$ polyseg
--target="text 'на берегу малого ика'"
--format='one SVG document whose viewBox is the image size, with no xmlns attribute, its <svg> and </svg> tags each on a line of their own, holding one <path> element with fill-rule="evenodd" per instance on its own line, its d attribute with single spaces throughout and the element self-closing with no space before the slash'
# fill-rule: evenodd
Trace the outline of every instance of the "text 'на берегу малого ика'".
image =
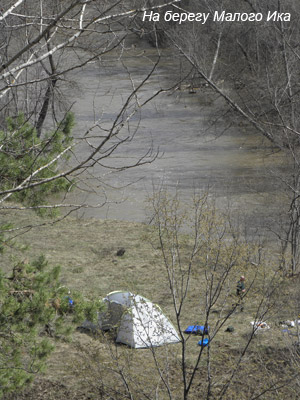
<svg viewBox="0 0 300 400">
<path fill-rule="evenodd" d="M 167 22 L 178 22 L 180 25 L 184 22 L 198 22 L 202 24 L 206 23 L 211 16 L 215 22 L 260 22 L 264 20 L 268 22 L 269 21 L 282 21 L 287 22 L 291 21 L 291 13 L 284 13 L 276 11 L 273 12 L 269 11 L 265 16 L 261 13 L 232 13 L 224 11 L 216 11 L 213 13 L 198 13 L 182 12 L 180 13 L 171 11 L 167 11 L 163 14 L 152 11 L 144 11 L 142 20 L 145 21 L 159 22 L 162 19 Z"/>
</svg>

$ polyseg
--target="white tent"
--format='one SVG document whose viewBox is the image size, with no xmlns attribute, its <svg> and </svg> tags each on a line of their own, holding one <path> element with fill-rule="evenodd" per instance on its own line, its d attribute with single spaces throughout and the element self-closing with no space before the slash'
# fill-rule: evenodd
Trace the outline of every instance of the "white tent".
<svg viewBox="0 0 300 400">
<path fill-rule="evenodd" d="M 147 299 L 139 295 L 135 295 L 129 292 L 122 292 L 119 291 L 108 294 L 104 300 L 107 304 L 107 311 L 103 313 L 99 314 L 98 323 L 100 328 L 106 330 L 116 328 L 117 332 L 116 342 L 123 343 L 135 348 L 146 348 L 171 343 L 176 343 L 180 341 L 177 333 L 174 327 L 168 319 L 162 312 L 160 308 Z"/>
</svg>

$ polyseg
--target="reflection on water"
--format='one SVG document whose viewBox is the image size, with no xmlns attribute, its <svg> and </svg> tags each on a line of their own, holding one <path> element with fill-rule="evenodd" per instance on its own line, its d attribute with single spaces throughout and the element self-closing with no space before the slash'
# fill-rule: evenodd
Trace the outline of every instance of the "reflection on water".
<svg viewBox="0 0 300 400">
<path fill-rule="evenodd" d="M 195 188 L 205 189 L 210 188 L 211 193 L 217 196 L 217 203 L 221 206 L 230 203 L 235 213 L 246 216 L 246 221 L 253 227 L 262 227 L 276 210 L 276 187 L 271 173 L 281 165 L 280 154 L 276 153 L 269 143 L 265 143 L 261 137 L 253 133 L 253 128 L 235 125 L 228 128 L 228 123 L 220 115 L 223 106 L 221 100 L 213 96 L 209 89 L 203 86 L 191 94 L 186 90 L 175 90 L 171 93 L 162 93 L 132 118 L 131 129 L 138 128 L 134 140 L 127 144 L 110 159 L 111 165 L 118 165 L 120 159 L 127 164 L 135 161 L 152 147 L 159 150 L 159 156 L 154 163 L 114 174 L 97 166 L 84 179 L 81 186 L 86 191 L 73 193 L 77 200 L 98 204 L 103 200 L 104 191 L 109 203 L 103 208 L 84 210 L 85 217 L 94 217 L 141 221 L 146 221 L 145 206 L 145 199 L 152 191 L 153 185 L 162 182 L 170 188 L 178 187 L 186 199 L 192 196 Z M 132 87 L 132 83 L 123 64 L 127 67 L 135 84 L 143 79 L 151 67 L 151 61 L 157 56 L 155 50 L 145 45 L 143 48 L 134 48 L 124 55 L 121 62 L 116 55 L 111 55 L 104 60 L 100 66 L 96 63 L 89 64 L 81 71 L 74 73 L 73 77 L 80 85 L 74 110 L 77 122 L 76 133 L 79 137 L 91 123 L 101 117 L 103 126 L 109 127 L 116 116 Z M 164 50 L 161 61 L 155 73 L 142 89 L 140 95 L 141 101 L 152 95 L 156 90 L 170 86 L 178 73 L 169 50 Z M 77 155 L 81 159 L 87 150 L 83 145 Z M 272 196 L 272 207 L 270 207 L 270 196 Z"/>
</svg>

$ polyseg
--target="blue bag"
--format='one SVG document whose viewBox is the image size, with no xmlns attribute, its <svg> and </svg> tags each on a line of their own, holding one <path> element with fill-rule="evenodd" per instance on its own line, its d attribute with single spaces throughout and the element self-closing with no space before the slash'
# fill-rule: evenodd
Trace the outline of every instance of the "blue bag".
<svg viewBox="0 0 300 400">
<path fill-rule="evenodd" d="M 199 346 L 203 346 L 204 347 L 208 345 L 209 341 L 210 340 L 206 338 L 204 339 L 199 341 L 198 344 Z"/>
</svg>

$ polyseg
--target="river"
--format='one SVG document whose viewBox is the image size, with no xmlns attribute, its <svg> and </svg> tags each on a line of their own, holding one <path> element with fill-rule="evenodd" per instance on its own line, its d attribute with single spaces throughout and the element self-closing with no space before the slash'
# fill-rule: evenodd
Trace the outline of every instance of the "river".
<svg viewBox="0 0 300 400">
<path fill-rule="evenodd" d="M 188 89 L 172 91 L 160 94 L 132 118 L 131 129 L 137 129 L 134 139 L 119 150 L 111 160 L 112 165 L 118 165 L 121 159 L 127 164 L 135 161 L 152 147 L 154 152 L 159 150 L 159 157 L 152 163 L 120 172 L 111 172 L 98 166 L 85 175 L 80 185 L 82 190 L 75 190 L 72 195 L 73 199 L 95 205 L 107 199 L 106 206 L 81 210 L 80 215 L 85 217 L 106 218 L 145 222 L 149 216 L 145 210 L 147 197 L 152 194 L 153 187 L 162 183 L 169 188 L 178 188 L 183 198 L 188 200 L 193 194 L 195 189 L 208 190 L 217 200 L 217 205 L 222 208 L 229 207 L 234 215 L 258 232 L 263 229 L 272 220 L 280 202 L 274 176 L 282 164 L 281 155 L 249 126 L 236 123 L 230 125 L 226 117 L 222 117 L 224 105 L 221 99 L 216 97 L 205 85 L 201 85 L 191 94 Z M 73 110 L 76 116 L 75 136 L 79 136 L 97 119 L 101 117 L 103 125 L 109 127 L 124 102 L 132 87 L 132 82 L 139 83 L 148 73 L 157 57 L 157 52 L 146 43 L 133 40 L 127 44 L 121 59 L 116 53 L 109 54 L 99 63 L 90 63 L 83 69 L 73 73 L 72 78 L 79 85 L 73 91 L 76 100 Z M 163 49 L 161 56 L 161 60 L 153 75 L 140 91 L 140 100 L 152 96 L 158 89 L 172 86 L 178 77 L 178 67 L 169 49 Z M 77 153 L 78 158 L 86 156 L 87 148 L 83 145 Z"/>
</svg>

